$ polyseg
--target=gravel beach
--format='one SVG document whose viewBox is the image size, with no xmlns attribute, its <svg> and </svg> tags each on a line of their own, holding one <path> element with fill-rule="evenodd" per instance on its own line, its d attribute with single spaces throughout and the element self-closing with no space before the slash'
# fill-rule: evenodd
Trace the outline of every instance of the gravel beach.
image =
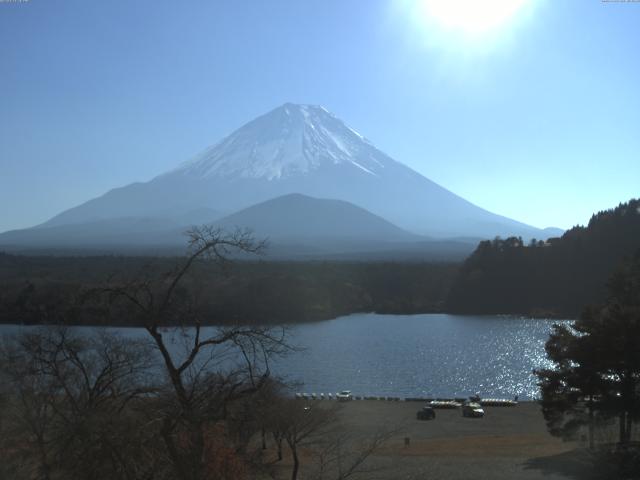
<svg viewBox="0 0 640 480">
<path fill-rule="evenodd" d="M 356 400 L 339 404 L 339 415 L 342 428 L 363 439 L 372 437 L 380 430 L 395 430 L 384 447 L 367 461 L 373 472 L 357 478 L 388 479 L 475 479 L 505 480 L 510 479 L 529 480 L 540 479 L 551 480 L 573 478 L 589 478 L 590 462 L 583 446 L 577 443 L 564 442 L 548 434 L 539 405 L 533 402 L 524 402 L 514 407 L 485 407 L 485 418 L 463 418 L 460 409 L 436 410 L 436 420 L 422 421 L 416 420 L 416 413 L 424 403 L 397 401 Z M 312 408 L 334 406 L 336 402 L 326 400 L 309 402 Z M 405 438 L 409 438 L 409 446 L 405 445 Z"/>
</svg>

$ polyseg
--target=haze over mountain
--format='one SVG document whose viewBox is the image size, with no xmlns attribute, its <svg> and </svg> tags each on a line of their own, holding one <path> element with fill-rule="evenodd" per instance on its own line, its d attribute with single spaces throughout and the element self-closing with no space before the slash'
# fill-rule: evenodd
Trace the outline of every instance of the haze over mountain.
<svg viewBox="0 0 640 480">
<path fill-rule="evenodd" d="M 232 231 L 237 228 L 249 228 L 257 238 L 267 238 L 269 247 L 265 253 L 268 258 L 311 258 L 356 259 L 459 260 L 471 253 L 478 240 L 437 242 L 408 232 L 373 214 L 351 203 L 342 200 L 318 199 L 299 194 L 289 194 L 254 205 L 214 222 L 216 226 Z"/>
<path fill-rule="evenodd" d="M 461 260 L 472 252 L 479 239 L 468 239 L 436 241 L 410 233 L 363 209 L 345 201 L 313 198 L 300 194 L 289 194 L 257 204 L 217 220 L 210 216 L 201 222 L 230 231 L 249 228 L 256 239 L 269 241 L 264 256 L 269 259 L 307 259 L 370 260 L 374 259 L 417 260 Z M 117 253 L 161 255 L 183 253 L 186 242 L 185 232 L 193 226 L 193 222 L 180 225 L 170 220 L 150 217 L 124 217 L 6 232 L 0 235 L 0 244 L 10 251 L 52 253 L 91 254 Z M 206 210 L 184 217 L 186 222 L 215 212 Z"/>
<path fill-rule="evenodd" d="M 49 242 L 56 245 L 90 243 L 155 243 L 172 239 L 177 228 L 211 221 L 268 200 L 292 194 L 301 194 L 318 198 L 314 200 L 301 196 L 291 197 L 228 217 L 227 221 L 239 226 L 253 226 L 272 237 L 292 237 L 290 227 L 306 225 L 308 234 L 301 237 L 370 238 L 373 243 L 386 242 L 393 231 L 398 238 L 418 234 L 438 238 L 464 237 L 479 238 L 514 235 L 542 238 L 555 235 L 557 231 L 541 230 L 479 208 L 384 154 L 360 134 L 320 106 L 298 105 L 287 103 L 246 124 L 221 141 L 180 166 L 145 183 L 135 183 L 116 189 L 60 214 L 32 229 L 10 232 L 0 236 L 0 244 L 42 245 Z M 317 199 L 341 200 L 353 204 L 325 203 L 321 210 L 310 208 Z M 345 221 L 359 207 L 360 222 Z M 296 208 L 295 202 L 308 202 L 304 207 Z"/>
<path fill-rule="evenodd" d="M 273 238 L 302 239 L 310 239 L 329 238 L 375 242 L 413 242 L 425 239 L 401 229 L 387 221 L 367 211 L 348 202 L 339 200 L 317 199 L 301 194 L 289 194 L 249 207 L 215 222 L 215 224 L 228 229 L 241 228 L 245 227 L 251 229 L 257 236 Z"/>
</svg>

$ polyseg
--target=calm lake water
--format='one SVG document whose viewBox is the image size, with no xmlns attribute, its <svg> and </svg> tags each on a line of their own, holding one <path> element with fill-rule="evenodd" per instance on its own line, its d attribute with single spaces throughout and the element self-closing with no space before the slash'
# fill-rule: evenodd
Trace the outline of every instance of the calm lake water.
<svg viewBox="0 0 640 480">
<path fill-rule="evenodd" d="M 355 314 L 326 321 L 296 326 L 291 329 L 291 342 L 304 350 L 274 362 L 272 371 L 288 380 L 302 382 L 297 391 L 323 393 L 349 389 L 356 395 L 367 395 L 413 397 L 420 396 L 441 397 L 466 396 L 478 392 L 485 397 L 512 397 L 517 394 L 520 399 L 535 399 L 539 393 L 531 370 L 549 365 L 545 357 L 544 345 L 553 324 L 563 322 L 503 316 L 462 316 L 439 314 L 401 315 Z M 144 336 L 145 332 L 140 329 L 114 329 L 127 336 Z M 17 326 L 0 326 L 0 333 L 10 333 L 22 329 Z"/>
</svg>

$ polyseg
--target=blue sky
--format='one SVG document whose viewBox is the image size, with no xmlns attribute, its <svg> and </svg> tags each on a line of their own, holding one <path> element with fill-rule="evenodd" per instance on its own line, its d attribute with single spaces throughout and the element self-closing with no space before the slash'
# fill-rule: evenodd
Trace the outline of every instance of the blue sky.
<svg viewBox="0 0 640 480">
<path fill-rule="evenodd" d="M 597 0 L 533 0 L 504 24 L 485 35 L 473 36 L 445 27 L 421 14 L 415 0 L 229 1 L 124 1 L 31 0 L 0 4 L 0 230 L 30 226 L 115 187 L 136 181 L 145 181 L 183 161 L 256 116 L 286 102 L 322 104 L 388 154 L 483 208 L 538 226 L 568 227 L 587 222 L 592 213 L 640 195 L 640 3 L 604 2 Z"/>
</svg>

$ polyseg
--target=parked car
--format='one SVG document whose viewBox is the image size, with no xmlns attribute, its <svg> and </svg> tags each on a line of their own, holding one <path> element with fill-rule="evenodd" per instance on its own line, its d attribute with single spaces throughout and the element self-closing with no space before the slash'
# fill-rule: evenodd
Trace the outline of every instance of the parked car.
<svg viewBox="0 0 640 480">
<path fill-rule="evenodd" d="M 473 402 L 468 402 L 462 406 L 462 417 L 482 418 L 485 413 L 482 407 L 479 403 Z"/>
<path fill-rule="evenodd" d="M 426 406 L 417 412 L 416 416 L 417 420 L 430 420 L 435 419 L 436 415 L 435 410 L 430 406 Z"/>
<path fill-rule="evenodd" d="M 343 402 L 352 400 L 352 396 L 351 391 L 347 390 L 344 390 L 336 394 L 336 400 Z"/>
</svg>

